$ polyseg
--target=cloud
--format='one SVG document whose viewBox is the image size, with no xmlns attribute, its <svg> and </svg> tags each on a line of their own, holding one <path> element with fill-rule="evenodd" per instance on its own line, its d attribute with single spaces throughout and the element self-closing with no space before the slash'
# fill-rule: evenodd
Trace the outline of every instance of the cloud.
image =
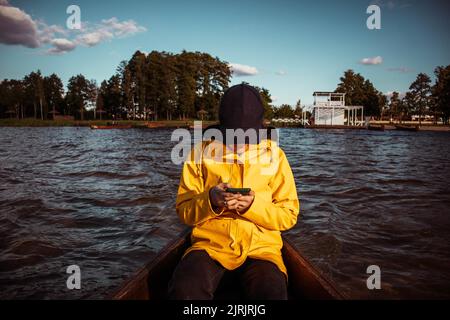
<svg viewBox="0 0 450 320">
<path fill-rule="evenodd" d="M 240 76 L 253 76 L 259 73 L 256 67 L 234 63 L 230 63 L 229 66 L 233 74 L 239 77 Z"/>
<path fill-rule="evenodd" d="M 9 5 L 8 1 L 4 0 L 0 0 L 0 43 L 11 45 L 22 45 L 29 48 L 36 48 L 40 46 L 37 23 L 25 12 L 18 8 Z"/>
<path fill-rule="evenodd" d="M 395 91 L 394 91 L 389 91 L 385 93 L 385 95 L 389 100 L 393 95 L 393 94 Z M 403 99 L 406 93 L 404 92 L 396 91 L 398 93 L 399 95 L 399 99 Z"/>
<path fill-rule="evenodd" d="M 134 35 L 138 33 L 148 30 L 144 27 L 140 26 L 133 20 L 129 20 L 121 22 L 115 17 L 106 20 L 102 20 L 100 24 L 91 25 L 87 24 L 82 28 L 83 34 L 79 35 L 76 39 L 76 43 L 90 47 L 94 46 L 102 42 L 111 40 L 114 38 L 123 38 Z"/>
<path fill-rule="evenodd" d="M 385 70 L 392 72 L 407 73 L 414 72 L 414 69 L 409 68 L 405 67 L 390 67 L 392 68 L 388 68 Z"/>
<path fill-rule="evenodd" d="M 114 36 L 111 32 L 104 30 L 97 30 L 95 31 L 80 35 L 76 40 L 78 44 L 81 44 L 90 47 L 94 46 L 100 43 L 101 42 L 109 40 L 113 38 Z"/>
<path fill-rule="evenodd" d="M 121 22 L 116 18 L 114 17 L 106 20 L 102 20 L 103 27 L 109 29 L 115 36 L 120 37 L 124 37 L 133 35 L 142 32 L 147 31 L 146 27 L 139 26 L 135 21 L 131 20 Z"/>
<path fill-rule="evenodd" d="M 387 0 L 389 1 L 383 0 L 375 0 L 370 2 L 370 4 L 372 4 L 380 6 L 382 8 L 387 8 L 391 10 L 398 8 L 401 9 L 406 8 L 411 6 L 411 3 L 410 5 L 409 0 L 405 1 L 406 0 Z"/>
<path fill-rule="evenodd" d="M 125 38 L 147 30 L 145 27 L 141 26 L 133 20 L 129 20 L 121 21 L 115 17 L 103 20 L 99 23 L 91 23 L 83 21 L 81 30 L 70 30 L 58 25 L 47 25 L 45 21 L 37 20 L 33 20 L 32 17 L 22 10 L 9 4 L 7 0 L 0 0 L 0 43 L 11 45 L 20 45 L 31 48 L 47 47 L 46 54 L 61 54 L 72 51 L 78 46 L 92 47 L 104 42 L 113 40 L 115 38 Z"/>
<path fill-rule="evenodd" d="M 57 25 L 48 25 L 43 21 L 37 21 L 38 29 L 38 33 L 39 39 L 42 44 L 46 44 L 51 43 L 53 39 L 57 38 L 62 36 L 67 37 L 69 33 L 69 30 Z"/>
<path fill-rule="evenodd" d="M 47 53 L 52 54 L 61 54 L 72 51 L 76 48 L 77 44 L 67 39 L 61 38 L 56 38 L 58 39 L 54 39 L 50 42 L 53 47 L 47 50 Z"/>
<path fill-rule="evenodd" d="M 384 59 L 380 56 L 375 56 L 377 57 L 362 58 L 364 59 L 360 60 L 360 64 L 367 65 L 375 65 L 382 64 L 383 60 Z"/>
<path fill-rule="evenodd" d="M 274 74 L 281 76 L 283 76 L 287 74 L 287 72 L 283 70 L 280 70 L 278 71 Z"/>
</svg>

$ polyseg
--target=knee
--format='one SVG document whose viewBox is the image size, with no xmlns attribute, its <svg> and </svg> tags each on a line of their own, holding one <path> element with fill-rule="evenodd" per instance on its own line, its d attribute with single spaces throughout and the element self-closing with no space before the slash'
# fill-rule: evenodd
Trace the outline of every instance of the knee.
<svg viewBox="0 0 450 320">
<path fill-rule="evenodd" d="M 206 288 L 204 284 L 199 279 L 184 277 L 173 277 L 169 283 L 168 294 L 169 299 L 174 300 L 203 300 L 212 299 L 213 295 L 211 291 Z"/>
<path fill-rule="evenodd" d="M 287 280 L 285 274 L 279 270 L 275 264 L 267 261 L 257 261 L 253 266 L 251 272 L 247 273 L 247 279 L 244 279 L 245 292 L 248 299 L 257 300 L 287 300 L 288 296 L 287 289 Z"/>
<path fill-rule="evenodd" d="M 288 296 L 287 291 L 287 282 L 284 274 L 280 270 L 276 270 L 272 273 L 266 274 L 260 284 L 256 286 L 252 293 L 252 299 L 263 300 L 287 300 Z"/>
<path fill-rule="evenodd" d="M 220 279 L 221 269 L 215 266 L 215 265 L 206 253 L 200 252 L 193 252 L 181 260 L 181 261 L 175 270 L 168 287 L 168 295 L 169 299 L 178 300 L 209 300 L 213 299 L 215 290 L 217 286 L 217 280 Z"/>
</svg>

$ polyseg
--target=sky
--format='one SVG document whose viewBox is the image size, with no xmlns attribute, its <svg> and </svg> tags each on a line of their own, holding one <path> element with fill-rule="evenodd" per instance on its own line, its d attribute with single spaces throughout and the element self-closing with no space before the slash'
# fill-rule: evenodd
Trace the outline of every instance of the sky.
<svg viewBox="0 0 450 320">
<path fill-rule="evenodd" d="M 136 50 L 149 53 L 153 50 L 178 53 L 184 50 L 206 52 L 230 64 L 233 70 L 232 84 L 245 82 L 269 89 L 276 105 L 285 103 L 294 105 L 299 98 L 306 105 L 313 103 L 313 91 L 334 91 L 345 70 L 352 69 L 371 81 L 377 89 L 388 95 L 391 91 L 405 92 L 418 73 L 423 72 L 431 76 L 436 66 L 450 65 L 450 43 L 448 33 L 450 29 L 450 0 L 347 0 L 343 1 L 235 0 L 144 1 L 132 0 L 123 1 L 41 0 L 26 1 L 12 0 L 0 0 L 0 79 L 18 79 L 39 68 L 44 75 L 57 73 L 65 84 L 70 77 L 80 73 L 99 82 L 112 76 L 120 61 L 129 59 Z M 368 29 L 366 22 L 372 14 L 365 12 L 371 3 L 380 7 L 381 29 Z M 69 29 L 66 22 L 73 12 L 67 13 L 69 5 L 76 5 L 80 8 L 81 29 Z"/>
</svg>

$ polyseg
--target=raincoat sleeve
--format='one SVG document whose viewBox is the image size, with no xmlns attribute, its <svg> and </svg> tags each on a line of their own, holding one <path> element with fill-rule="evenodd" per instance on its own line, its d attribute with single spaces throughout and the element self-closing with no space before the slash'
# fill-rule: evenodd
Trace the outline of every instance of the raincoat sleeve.
<svg viewBox="0 0 450 320">
<path fill-rule="evenodd" d="M 194 160 L 192 151 L 188 158 L 184 163 L 181 176 L 176 202 L 176 211 L 182 222 L 190 226 L 194 226 L 220 215 L 213 210 L 209 197 L 209 190 L 205 190 L 201 164 Z"/>
<path fill-rule="evenodd" d="M 299 211 L 299 202 L 296 189 L 295 181 L 288 161 L 283 151 L 279 149 L 280 154 L 279 159 L 279 164 L 278 168 L 273 176 L 269 185 L 272 191 L 272 198 L 267 198 L 256 192 L 254 200 L 250 207 L 242 216 L 260 226 L 266 229 L 271 230 L 283 231 L 291 228 L 296 224 Z"/>
</svg>

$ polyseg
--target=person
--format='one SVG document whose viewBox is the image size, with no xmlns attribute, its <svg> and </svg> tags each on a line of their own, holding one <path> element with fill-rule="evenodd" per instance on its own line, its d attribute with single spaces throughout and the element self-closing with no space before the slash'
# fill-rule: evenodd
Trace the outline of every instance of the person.
<svg viewBox="0 0 450 320">
<path fill-rule="evenodd" d="M 280 232 L 290 229 L 296 224 L 299 211 L 299 205 L 294 178 L 288 161 L 282 149 L 266 135 L 261 134 L 264 130 L 264 108 L 260 94 L 256 89 L 245 83 L 229 88 L 222 97 L 219 110 L 220 132 L 224 133 L 221 139 L 213 139 L 199 143 L 203 161 L 196 161 L 195 148 L 185 162 L 183 166 L 176 202 L 176 210 L 183 223 L 193 227 L 191 238 L 192 245 L 186 251 L 177 266 L 169 283 L 168 293 L 170 299 L 185 300 L 203 300 L 214 299 L 216 291 L 224 275 L 231 272 L 237 276 L 243 297 L 247 299 L 282 300 L 287 299 L 287 271 L 282 258 L 281 249 L 283 244 Z M 252 141 L 246 137 L 245 143 L 236 143 L 234 136 L 229 138 L 230 132 L 244 132 L 255 131 L 257 139 Z M 213 159 L 203 157 L 211 152 L 204 150 L 211 146 L 222 152 Z M 252 189 L 248 194 L 231 193 L 226 190 L 231 187 Z M 255 161 L 265 156 L 269 161 Z"/>
</svg>

